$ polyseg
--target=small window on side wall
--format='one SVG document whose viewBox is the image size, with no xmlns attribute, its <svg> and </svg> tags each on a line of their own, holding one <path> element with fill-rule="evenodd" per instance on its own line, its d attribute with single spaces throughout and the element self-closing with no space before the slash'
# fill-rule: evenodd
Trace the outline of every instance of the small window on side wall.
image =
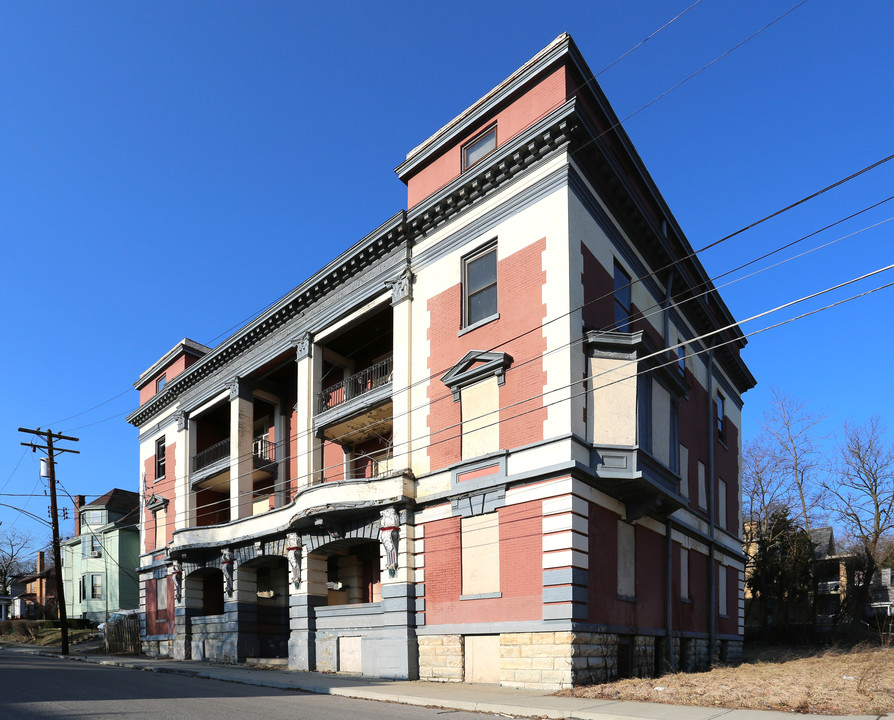
<svg viewBox="0 0 894 720">
<path fill-rule="evenodd" d="M 725 405 L 725 399 L 723 395 L 718 392 L 715 401 L 715 407 L 716 425 L 718 437 L 722 442 L 726 441 Z"/>
<path fill-rule="evenodd" d="M 156 393 L 160 393 L 164 388 L 166 384 L 166 375 L 161 375 L 156 381 Z"/>
<path fill-rule="evenodd" d="M 165 467 L 166 463 L 165 456 L 166 448 L 164 435 L 156 441 L 155 471 L 156 469 L 155 480 L 165 477 Z"/>
<path fill-rule="evenodd" d="M 480 161 L 496 148 L 496 126 L 493 126 L 462 147 L 462 169 L 465 170 L 471 167 Z"/>
<path fill-rule="evenodd" d="M 614 315 L 615 329 L 619 332 L 629 332 L 632 310 L 631 287 L 631 278 L 616 261 L 614 268 Z"/>
<path fill-rule="evenodd" d="M 467 257 L 463 262 L 463 292 L 464 296 L 463 321 L 463 326 L 467 327 L 480 322 L 497 314 L 497 254 L 495 245 Z"/>
</svg>

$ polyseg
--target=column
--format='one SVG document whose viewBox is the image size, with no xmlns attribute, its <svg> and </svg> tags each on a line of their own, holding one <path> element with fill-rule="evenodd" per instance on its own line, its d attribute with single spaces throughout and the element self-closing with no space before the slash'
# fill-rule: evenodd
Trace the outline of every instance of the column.
<svg viewBox="0 0 894 720">
<path fill-rule="evenodd" d="M 311 334 L 306 332 L 295 339 L 296 356 L 297 390 L 295 412 L 295 421 L 292 431 L 293 438 L 290 442 L 290 447 L 294 447 L 296 474 L 296 486 L 299 490 L 303 487 L 313 484 L 316 480 L 316 474 L 320 465 L 320 455 L 319 444 L 313 436 L 313 421 L 316 400 L 321 389 L 320 384 L 322 353 L 320 347 L 313 344 Z"/>
<path fill-rule="evenodd" d="M 418 649 L 416 634 L 416 615 L 417 607 L 413 561 L 414 528 L 410 511 L 399 512 L 394 508 L 387 508 L 381 512 L 380 526 L 382 621 L 382 636 L 378 638 L 364 638 L 363 656 L 365 665 L 368 658 L 375 661 L 375 669 L 363 667 L 364 674 L 372 674 L 397 679 L 415 679 L 419 678 Z"/>
<path fill-rule="evenodd" d="M 316 658 L 316 640 L 315 611 L 316 607 L 327 604 L 327 562 L 325 557 L 308 552 L 308 547 L 299 545 L 300 541 L 296 534 L 290 534 L 287 538 L 287 551 L 290 566 L 289 607 L 290 628 L 289 649 L 289 670 L 312 671 L 317 669 Z"/>
<path fill-rule="evenodd" d="M 413 348 L 412 325 L 412 286 L 415 276 L 407 266 L 398 277 L 389 283 L 392 289 L 393 327 L 393 367 L 392 402 L 394 457 L 391 466 L 395 471 L 412 467 L 412 458 L 411 394 L 410 387 L 412 382 L 411 361 Z"/>
<path fill-rule="evenodd" d="M 252 516 L 252 479 L 253 467 L 252 444 L 253 422 L 253 397 L 251 389 L 245 380 L 237 377 L 229 383 L 230 395 L 230 516 L 231 520 Z"/>
<path fill-rule="evenodd" d="M 174 497 L 170 498 L 172 511 L 167 518 L 167 523 L 172 523 L 175 530 L 195 526 L 195 503 L 190 490 L 191 454 L 194 443 L 194 422 L 190 421 L 188 415 L 180 410 L 175 415 L 177 426 L 174 473 L 175 479 Z"/>
</svg>

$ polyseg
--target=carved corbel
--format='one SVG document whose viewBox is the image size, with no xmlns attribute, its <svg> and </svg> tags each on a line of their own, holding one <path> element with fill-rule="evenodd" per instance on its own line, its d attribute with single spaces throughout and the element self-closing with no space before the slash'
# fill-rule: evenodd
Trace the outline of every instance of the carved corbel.
<svg viewBox="0 0 894 720">
<path fill-rule="evenodd" d="M 302 559 L 302 547 L 297 533 L 288 533 L 286 540 L 286 548 L 287 558 L 290 570 L 291 580 L 296 589 L 300 588 L 301 581 Z"/>
<path fill-rule="evenodd" d="M 182 599 L 182 565 L 179 561 L 175 561 L 172 566 L 172 574 L 174 585 L 174 590 L 175 600 L 178 604 Z"/>
<path fill-rule="evenodd" d="M 225 548 L 222 552 L 222 556 L 221 563 L 224 576 L 225 586 L 225 591 L 228 597 L 232 597 L 233 593 L 233 582 L 235 558 L 231 548 Z"/>
<path fill-rule="evenodd" d="M 400 525 L 399 514 L 396 509 L 391 506 L 382 510 L 380 518 L 380 539 L 386 554 L 386 568 L 388 569 L 389 577 L 394 577 L 398 567 L 398 559 L 399 525 Z"/>
</svg>

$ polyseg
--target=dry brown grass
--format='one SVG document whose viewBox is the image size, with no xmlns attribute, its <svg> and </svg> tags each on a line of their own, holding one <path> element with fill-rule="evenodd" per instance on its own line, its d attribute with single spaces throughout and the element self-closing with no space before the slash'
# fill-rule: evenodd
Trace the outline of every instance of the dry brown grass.
<svg viewBox="0 0 894 720">
<path fill-rule="evenodd" d="M 677 673 L 651 679 L 627 679 L 605 684 L 580 687 L 564 694 L 590 698 L 633 701 L 645 701 L 684 705 L 842 715 L 879 715 L 894 712 L 894 649 L 860 646 L 852 649 L 807 650 L 801 649 L 771 649 L 750 655 L 746 663 L 736 667 L 720 667 L 703 673 Z"/>
</svg>

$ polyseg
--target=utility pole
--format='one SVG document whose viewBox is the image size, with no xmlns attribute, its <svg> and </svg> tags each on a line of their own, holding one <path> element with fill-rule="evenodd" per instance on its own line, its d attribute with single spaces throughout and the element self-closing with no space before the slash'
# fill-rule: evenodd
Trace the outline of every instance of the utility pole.
<svg viewBox="0 0 894 720">
<path fill-rule="evenodd" d="M 54 440 L 78 441 L 78 438 L 56 434 L 49 430 L 18 428 L 20 432 L 37 435 L 46 439 L 46 446 L 33 443 L 22 442 L 21 445 L 31 448 L 33 452 L 40 450 L 47 454 L 47 460 L 50 489 L 54 564 L 57 605 L 61 629 L 61 655 L 69 655 L 69 642 L 66 610 L 62 577 L 62 570 L 56 489 L 55 466 L 55 453 L 71 452 L 79 455 L 79 451 L 65 448 L 54 448 Z"/>
</svg>

